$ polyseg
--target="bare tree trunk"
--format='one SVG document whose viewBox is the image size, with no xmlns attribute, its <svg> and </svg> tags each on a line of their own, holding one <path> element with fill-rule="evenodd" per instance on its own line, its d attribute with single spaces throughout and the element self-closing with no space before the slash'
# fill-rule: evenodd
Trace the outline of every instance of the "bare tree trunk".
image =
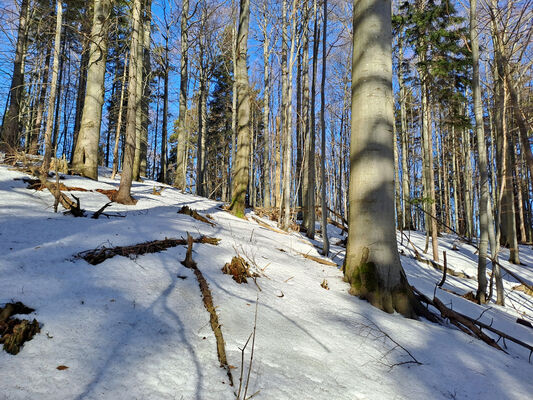
<svg viewBox="0 0 533 400">
<path fill-rule="evenodd" d="M 76 103 L 76 109 L 74 121 L 73 137 L 70 156 L 70 160 L 73 161 L 76 146 L 81 125 L 81 121 L 85 98 L 87 81 L 87 72 L 90 52 L 89 51 L 91 43 L 90 40 L 90 35 L 92 28 L 91 7 L 87 7 L 84 11 L 80 24 L 81 40 L 81 56 L 78 77 Z"/>
<path fill-rule="evenodd" d="M 161 146 L 161 156 L 160 169 L 158 178 L 158 182 L 167 183 L 167 143 L 168 121 L 168 109 L 169 87 L 169 80 L 170 66 L 169 59 L 168 34 L 165 38 L 164 75 L 164 84 L 163 107 L 162 133 Z M 182 167 L 178 166 L 176 168 L 176 173 L 177 175 L 179 170 L 183 171 Z M 178 137 L 178 147 L 179 149 L 180 143 L 183 139 Z M 184 155 L 177 153 L 177 160 Z M 180 129 L 179 125 L 180 121 L 178 119 L 178 130 Z M 180 116 L 181 114 L 181 102 L 180 104 Z M 180 94 L 180 102 L 181 100 L 181 92 Z"/>
<path fill-rule="evenodd" d="M 281 122 L 279 116 L 276 118 L 275 135 L 275 147 L 274 151 L 275 165 L 275 172 L 274 191 L 275 207 L 280 207 L 281 201 L 281 134 L 282 136 Z"/>
<path fill-rule="evenodd" d="M 457 184 L 458 178 L 458 172 L 456 166 L 456 152 L 457 150 L 455 142 L 455 127 L 453 124 L 451 127 L 451 132 L 452 146 L 451 151 L 452 159 L 451 164 L 452 168 L 451 172 L 454 203 L 453 210 L 454 227 L 456 231 L 459 231 L 459 221 L 458 217 L 459 213 L 459 203 L 458 182 Z"/>
<path fill-rule="evenodd" d="M 303 10 L 302 41 L 302 51 L 303 55 L 302 60 L 302 122 L 303 131 L 302 133 L 303 141 L 303 162 L 302 185 L 302 198 L 303 218 L 302 225 L 307 228 L 309 225 L 309 192 L 311 189 L 309 185 L 309 170 L 310 166 L 309 151 L 310 136 L 309 117 L 309 26 L 309 0 L 304 0 Z"/>
<path fill-rule="evenodd" d="M 122 79 L 121 91 L 117 121 L 115 136 L 113 155 L 113 166 L 111 179 L 115 179 L 116 173 L 118 172 L 119 160 L 119 143 L 121 131 L 122 124 L 122 120 L 124 105 L 124 95 L 126 87 L 126 79 L 128 67 L 128 60 L 127 56 L 124 63 L 124 67 Z"/>
<path fill-rule="evenodd" d="M 47 118 L 45 132 L 45 151 L 41 171 L 41 175 L 47 175 L 49 170 L 52 154 L 52 137 L 53 117 L 57 91 L 57 85 L 59 70 L 59 62 L 61 43 L 62 20 L 63 14 L 63 6 L 61 0 L 56 0 L 56 25 L 54 49 L 54 56 L 51 86 L 48 105 Z"/>
<path fill-rule="evenodd" d="M 108 0 L 94 0 L 93 21 L 87 78 L 87 84 L 80 129 L 72 163 L 72 169 L 84 176 L 98 180 L 98 150 L 105 90 L 104 85 L 106 68 L 107 48 L 107 29 L 106 25 L 110 15 L 110 4 Z"/>
<path fill-rule="evenodd" d="M 263 19 L 261 23 L 263 34 L 263 51 L 264 73 L 264 98 L 263 121 L 264 159 L 263 157 L 263 206 L 267 208 L 271 206 L 270 195 L 270 176 L 269 172 L 270 158 L 270 138 L 269 134 L 270 96 L 269 58 L 270 54 L 270 42 L 269 37 L 270 33 L 268 29 L 268 15 L 267 2 L 264 2 L 265 8 L 263 11 Z"/>
<path fill-rule="evenodd" d="M 148 143 L 149 111 L 151 91 L 150 87 L 151 73 L 150 57 L 151 35 L 151 21 L 152 17 L 151 12 L 151 6 L 152 0 L 145 0 L 145 17 L 143 23 L 143 77 L 142 81 L 143 85 L 143 92 L 141 104 L 141 137 L 139 174 L 145 176 L 147 171 Z"/>
<path fill-rule="evenodd" d="M 142 9 L 140 17 L 141 19 L 139 29 L 139 38 L 137 46 L 137 51 L 139 59 L 139 63 L 136 70 L 137 74 L 135 90 L 136 90 L 136 95 L 139 105 L 136 109 L 136 120 L 135 125 L 136 131 L 135 140 L 135 147 L 133 169 L 133 181 L 140 181 L 142 144 L 143 139 L 142 118 L 142 108 L 144 88 L 143 77 L 143 64 L 144 60 L 143 56 L 144 52 L 144 37 L 145 33 L 144 28 L 144 8 L 145 0 L 142 0 L 141 8 Z"/>
<path fill-rule="evenodd" d="M 186 143 L 185 118 L 187 109 L 188 77 L 188 24 L 189 0 L 183 0 L 182 4 L 181 27 L 181 57 L 180 80 L 179 112 L 178 123 L 178 136 L 177 151 L 176 174 L 174 182 L 174 186 L 184 191 L 186 187 L 186 170 L 187 166 Z"/>
<path fill-rule="evenodd" d="M 288 0 L 282 0 L 282 13 L 281 17 L 282 31 L 281 42 L 282 40 L 281 61 L 281 73 L 282 77 L 281 90 L 282 101 L 281 106 L 281 131 L 283 155 L 282 160 L 283 165 L 282 172 L 283 177 L 282 182 L 282 200 L 279 224 L 282 229 L 288 229 L 290 218 L 290 211 L 288 215 L 284 214 L 290 206 L 290 177 L 287 176 L 290 172 L 289 164 L 291 160 L 291 148 L 292 136 L 288 129 L 288 119 L 293 117 L 288 113 L 289 93 L 289 86 L 288 47 L 288 23 L 287 16 Z"/>
<path fill-rule="evenodd" d="M 351 293 L 369 301 L 374 306 L 390 313 L 397 311 L 407 317 L 415 318 L 420 306 L 414 296 L 403 271 L 397 249 L 394 215 L 394 177 L 392 128 L 394 121 L 393 112 L 391 6 L 390 1 L 370 0 L 354 1 L 352 80 L 352 103 L 351 169 L 349 189 L 349 232 L 344 269 L 345 277 L 351 286 Z"/>
<path fill-rule="evenodd" d="M 9 107 L 2 126 L 1 134 L 0 149 L 4 150 L 9 154 L 17 150 L 20 145 L 20 126 L 19 122 L 24 89 L 24 72 L 25 44 L 27 37 L 26 27 L 27 25 L 29 0 L 23 0 L 21 4 L 15 54 L 15 59 L 13 65 L 13 72 L 9 97 Z"/>
<path fill-rule="evenodd" d="M 142 59 L 139 53 L 139 49 L 141 22 L 141 0 L 134 0 L 132 6 L 132 33 L 131 37 L 129 74 L 128 87 L 132 89 L 128 91 L 128 104 L 126 120 L 126 133 L 124 157 L 121 179 L 116 201 L 123 204 L 135 204 L 130 193 L 133 176 L 136 136 L 136 126 L 138 110 L 140 106 L 140 100 L 137 89 L 138 83 L 138 72 L 142 67 Z"/>
<path fill-rule="evenodd" d="M 47 45 L 46 55 L 45 60 L 43 77 L 41 83 L 41 85 L 36 113 L 35 122 L 30 138 L 31 143 L 29 152 L 32 154 L 37 154 L 39 146 L 39 141 L 44 111 L 46 100 L 46 95 L 47 91 L 49 74 L 50 68 L 49 68 L 51 56 L 52 47 Z"/>
<path fill-rule="evenodd" d="M 399 104 L 400 102 L 400 114 L 401 130 L 400 134 L 401 140 L 401 150 L 402 180 L 402 219 L 401 223 L 402 229 L 412 229 L 410 196 L 409 173 L 407 160 L 408 158 L 408 135 L 407 120 L 405 103 L 406 101 L 406 91 L 403 76 L 402 66 L 403 60 L 403 41 L 400 41 L 399 46 L 399 58 L 398 79 L 400 91 Z"/>
<path fill-rule="evenodd" d="M 313 56 L 312 69 L 311 92 L 311 101 L 309 126 L 309 139 L 307 144 L 308 176 L 307 207 L 308 214 L 307 229 L 307 237 L 314 240 L 315 232 L 315 189 L 316 185 L 315 154 L 315 147 L 316 133 L 315 129 L 316 125 L 315 117 L 316 113 L 315 111 L 316 107 L 315 103 L 316 91 L 316 81 L 319 41 L 320 35 L 318 25 L 318 15 L 317 0 L 314 0 L 313 7 L 314 22 L 313 43 Z"/>
<path fill-rule="evenodd" d="M 231 127 L 232 131 L 231 142 L 231 162 L 230 185 L 229 183 L 230 191 L 230 198 L 234 197 L 232 192 L 234 185 L 233 180 L 236 172 L 235 168 L 237 145 L 237 122 L 238 94 L 236 77 L 237 53 L 238 50 L 236 26 L 236 22 L 233 17 L 234 4 L 232 0 L 232 57 L 234 72 L 234 78 L 232 88 L 232 125 Z"/>
<path fill-rule="evenodd" d="M 473 222 L 472 199 L 472 191 L 473 185 L 472 178 L 471 155 L 471 149 L 470 134 L 467 130 L 463 128 L 462 130 L 463 138 L 463 146 L 464 152 L 463 154 L 465 170 L 464 189 L 464 199 L 465 221 L 466 236 L 470 239 L 473 237 Z"/>
<path fill-rule="evenodd" d="M 322 254 L 326 256 L 329 254 L 329 240 L 327 230 L 327 219 L 328 211 L 326 197 L 326 174 L 325 170 L 326 166 L 326 136 L 325 113 L 325 89 L 327 65 L 327 51 L 326 47 L 327 33 L 327 0 L 323 0 L 323 16 L 324 20 L 323 25 L 322 60 L 321 94 L 321 106 L 320 117 L 322 134 L 321 147 L 322 162 L 321 163 L 321 182 L 322 180 L 321 195 L 322 221 L 321 221 L 323 244 L 323 249 Z"/>
<path fill-rule="evenodd" d="M 518 219 L 518 225 L 520 233 L 520 239 L 522 243 L 528 242 L 527 241 L 525 225 L 524 206 L 522 188 L 522 180 L 520 174 L 520 161 L 519 156 L 516 152 L 516 146 L 513 146 L 514 160 L 515 158 L 514 167 L 514 171 L 517 193 Z"/>
<path fill-rule="evenodd" d="M 247 65 L 247 50 L 248 32 L 250 12 L 250 0 L 241 0 L 240 5 L 239 28 L 237 41 L 236 74 L 238 106 L 237 112 L 238 130 L 238 145 L 237 156 L 235 162 L 235 175 L 233 185 L 231 209 L 232 213 L 239 217 L 244 217 L 246 192 L 248 184 L 249 154 L 250 150 L 250 98 Z"/>
<path fill-rule="evenodd" d="M 476 297 L 481 304 L 486 303 L 487 288 L 486 265 L 489 231 L 493 227 L 489 225 L 488 211 L 491 209 L 490 204 L 489 184 L 488 177 L 487 156 L 485 140 L 483 114 L 479 73 L 479 55 L 478 32 L 476 14 L 477 4 L 477 0 L 470 0 L 470 35 L 472 52 L 473 70 L 473 77 L 472 81 L 474 110 L 476 124 L 475 126 L 478 151 L 480 184 L 479 205 L 479 214 L 480 236 L 478 255 L 478 287 Z M 494 247 L 492 251 L 494 254 Z"/>
</svg>

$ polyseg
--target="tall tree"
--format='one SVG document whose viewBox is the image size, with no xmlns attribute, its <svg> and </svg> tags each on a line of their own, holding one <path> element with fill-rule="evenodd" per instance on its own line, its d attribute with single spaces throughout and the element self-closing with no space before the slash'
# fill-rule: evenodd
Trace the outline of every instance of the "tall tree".
<svg viewBox="0 0 533 400">
<path fill-rule="evenodd" d="M 244 217 L 246 192 L 248 187 L 249 171 L 250 137 L 251 132 L 250 125 L 250 94 L 247 65 L 247 46 L 249 25 L 250 9 L 250 0 L 241 0 L 237 40 L 236 73 L 238 107 L 237 112 L 238 135 L 237 139 L 238 145 L 235 163 L 235 174 L 233 184 L 231 207 L 231 211 L 235 216 Z"/>
<path fill-rule="evenodd" d="M 126 126 L 124 158 L 120 184 L 116 199 L 117 203 L 128 204 L 134 204 L 135 202 L 131 195 L 131 186 L 133 178 L 133 172 L 137 130 L 136 128 L 138 108 L 139 108 L 141 99 L 139 98 L 137 88 L 139 75 L 138 70 L 142 68 L 142 58 L 139 52 L 140 31 L 142 27 L 141 15 L 142 7 L 141 0 L 134 0 L 132 4 L 132 27 L 130 51 L 130 58 L 128 76 L 128 103 L 126 119 Z"/>
<path fill-rule="evenodd" d="M 61 43 L 61 37 L 63 14 L 63 5 L 61 0 L 56 1 L 56 25 L 54 45 L 54 58 L 52 72 L 52 79 L 50 87 L 50 92 L 48 105 L 47 118 L 45 132 L 45 151 L 41 171 L 42 174 L 47 174 L 49 169 L 53 152 L 56 150 L 52 148 L 52 139 L 53 117 L 55 104 L 57 93 L 57 84 L 59 72 L 59 63 Z"/>
<path fill-rule="evenodd" d="M 29 0 L 23 0 L 21 4 L 15 54 L 15 59 L 13 65 L 13 72 L 9 97 L 9 106 L 1 131 L 0 140 L 0 149 L 7 151 L 9 153 L 16 151 L 20 144 L 20 126 L 19 122 L 23 95 L 24 75 L 23 63 L 25 48 L 27 19 Z"/>
<path fill-rule="evenodd" d="M 186 142 L 185 119 L 187 110 L 188 76 L 188 28 L 189 0 L 183 0 L 181 20 L 181 56 L 180 79 L 179 111 L 178 122 L 178 133 L 177 154 L 176 173 L 174 186 L 185 191 L 186 181 L 186 166 L 187 162 L 186 151 Z"/>
<path fill-rule="evenodd" d="M 321 207 L 322 217 L 321 224 L 323 243 L 323 254 L 327 256 L 329 252 L 329 242 L 327 230 L 327 216 L 328 214 L 326 196 L 326 189 L 327 185 L 326 178 L 326 164 L 327 160 L 326 153 L 326 135 L 325 112 L 325 92 L 327 56 L 326 44 L 327 38 L 327 17 L 328 13 L 327 6 L 327 0 L 323 0 L 323 35 L 322 58 L 321 94 L 321 105 L 320 118 L 322 135 L 321 144 L 321 151 L 322 155 L 321 166 Z"/>
<path fill-rule="evenodd" d="M 104 86 L 107 55 L 107 26 L 110 14 L 110 5 L 109 0 L 93 0 L 93 21 L 87 78 L 87 84 L 81 122 L 81 126 L 72 162 L 72 168 L 84 176 L 98 180 L 98 150 L 105 90 Z"/>
<path fill-rule="evenodd" d="M 349 233 L 344 268 L 345 277 L 351 286 L 351 293 L 369 301 L 373 305 L 389 313 L 396 311 L 407 317 L 415 317 L 421 307 L 414 296 L 402 268 L 397 248 L 394 218 L 394 202 L 393 127 L 392 60 L 391 6 L 390 0 L 354 0 L 353 7 L 352 105 L 349 198 Z"/>
</svg>

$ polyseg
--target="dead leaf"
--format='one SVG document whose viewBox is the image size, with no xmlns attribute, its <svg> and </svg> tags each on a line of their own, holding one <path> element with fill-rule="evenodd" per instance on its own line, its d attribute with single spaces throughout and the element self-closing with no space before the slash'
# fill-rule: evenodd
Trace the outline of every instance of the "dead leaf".
<svg viewBox="0 0 533 400">
<path fill-rule="evenodd" d="M 65 370 L 69 368 L 68 366 L 63 365 L 59 365 L 57 368 L 57 370 Z"/>
</svg>

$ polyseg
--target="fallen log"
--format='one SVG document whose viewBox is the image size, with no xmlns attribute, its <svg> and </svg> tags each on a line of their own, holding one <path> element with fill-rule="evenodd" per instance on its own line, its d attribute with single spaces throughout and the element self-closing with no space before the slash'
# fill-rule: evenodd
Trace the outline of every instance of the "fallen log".
<svg viewBox="0 0 533 400">
<path fill-rule="evenodd" d="M 436 297 L 431 300 L 417 289 L 412 287 L 419 300 L 427 304 L 432 306 L 441 312 L 442 317 L 446 318 L 461 330 L 469 335 L 477 337 L 493 347 L 505 352 L 494 339 L 491 338 L 482 331 L 482 328 L 498 336 L 505 341 L 508 340 L 528 350 L 529 350 L 529 361 L 531 361 L 531 356 L 533 353 L 533 346 L 513 337 L 493 327 L 478 320 L 461 313 L 452 310 L 447 307 Z"/>
<path fill-rule="evenodd" d="M 187 240 L 182 238 L 178 239 L 166 238 L 163 240 L 156 240 L 128 246 L 106 247 L 90 250 L 78 253 L 75 257 L 83 259 L 92 265 L 97 265 L 110 258 L 117 256 L 121 256 L 128 257 L 163 251 L 169 248 L 187 244 Z M 214 245 L 218 245 L 220 239 L 205 236 L 201 236 L 192 240 L 196 243 L 202 243 Z"/>
<path fill-rule="evenodd" d="M 318 257 L 308 254 L 300 252 L 296 252 L 299 254 L 303 256 L 304 258 L 309 259 L 323 265 L 333 266 L 338 267 L 338 266 L 336 263 L 329 260 Z"/>
<path fill-rule="evenodd" d="M 220 324 L 216 313 L 216 309 L 213 303 L 213 298 L 208 284 L 202 273 L 198 268 L 196 263 L 192 257 L 192 247 L 195 240 L 187 233 L 187 249 L 186 258 L 181 262 L 185 267 L 192 269 L 198 281 L 204 305 L 210 316 L 210 324 L 216 338 L 217 350 L 217 354 L 220 366 L 226 369 L 231 386 L 233 386 L 233 379 L 230 367 L 228 363 L 225 348 L 225 344 Z"/>
<path fill-rule="evenodd" d="M 178 212 L 178 214 L 182 214 L 190 216 L 195 219 L 208 224 L 212 226 L 213 226 L 217 225 L 213 222 L 212 222 L 205 217 L 201 215 L 195 210 L 185 205 Z"/>
<path fill-rule="evenodd" d="M 258 218 L 252 215 L 252 219 L 262 227 L 263 227 L 274 232 L 286 235 L 288 233 L 284 231 L 271 226 L 262 221 Z"/>
</svg>

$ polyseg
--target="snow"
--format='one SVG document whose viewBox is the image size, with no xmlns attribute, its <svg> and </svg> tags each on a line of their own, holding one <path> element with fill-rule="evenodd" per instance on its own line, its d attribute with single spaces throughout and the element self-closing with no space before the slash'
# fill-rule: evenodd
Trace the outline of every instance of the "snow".
<svg viewBox="0 0 533 400">
<path fill-rule="evenodd" d="M 0 350 L 0 399 L 234 399 L 241 370 L 241 349 L 254 329 L 255 303 L 258 298 L 257 331 L 248 394 L 258 399 L 523 399 L 533 394 L 533 364 L 528 363 L 528 351 L 506 341 L 508 355 L 454 328 L 387 314 L 348 294 L 348 284 L 343 282 L 341 269 L 323 265 L 303 257 L 300 253 L 316 255 L 320 240 L 310 241 L 296 232 L 286 235 L 271 231 L 252 221 L 241 220 L 220 209 L 220 203 L 167 188 L 157 197 L 152 190 L 162 185 L 148 180 L 133 185 L 132 194 L 140 201 L 134 206 L 112 205 L 106 212 L 123 214 L 126 218 L 78 218 L 53 212 L 53 197 L 47 192 L 30 191 L 20 179 L 27 175 L 0 165 L 0 305 L 17 300 L 37 310 L 33 315 L 41 324 L 41 330 L 15 357 Z M 151 240 L 186 237 L 187 233 L 221 238 L 219 246 L 195 243 L 193 255 L 212 292 L 236 386 L 230 387 L 225 369 L 219 367 L 215 339 L 194 273 L 179 262 L 185 258 L 185 246 L 133 258 L 115 257 L 95 266 L 73 256 L 79 252 L 103 246 L 131 245 Z M 533 322 L 533 303 L 528 295 L 511 289 L 518 284 L 504 273 L 507 306 L 480 306 L 438 288 L 436 294 L 443 302 L 468 315 L 480 319 L 521 340 L 533 344 L 533 329 L 515 323 L 517 316 Z M 442 273 L 409 257 L 413 251 L 404 238 L 402 261 L 410 283 L 431 298 Z M 451 268 L 476 276 L 475 249 L 447 234 L 439 242 Z M 256 283 L 238 284 L 220 269 L 238 253 L 249 260 L 261 275 Z M 112 181 L 108 170 L 102 169 L 99 182 L 66 175 L 64 182 L 67 186 L 110 189 L 118 186 L 118 180 Z M 533 249 L 524 246 L 519 249 L 525 266 L 507 264 L 505 251 L 500 258 L 503 265 L 533 283 Z M 74 192 L 86 210 L 95 211 L 108 201 L 103 194 L 92 192 Z M 460 293 L 475 290 L 476 281 L 448 276 L 444 288 Z M 177 212 L 183 204 L 211 216 L 217 224 L 213 227 Z M 410 231 L 410 241 L 423 250 L 424 234 Z M 333 261 L 342 264 L 343 248 L 332 244 Z M 341 237 L 339 229 L 329 226 L 333 244 Z M 251 342 L 246 349 L 244 377 L 248 371 Z M 329 291 L 319 286 L 326 278 Z M 412 362 L 407 349 L 421 365 Z M 59 365 L 69 366 L 67 370 L 56 370 Z M 451 250 L 455 240 L 459 251 Z"/>
</svg>

